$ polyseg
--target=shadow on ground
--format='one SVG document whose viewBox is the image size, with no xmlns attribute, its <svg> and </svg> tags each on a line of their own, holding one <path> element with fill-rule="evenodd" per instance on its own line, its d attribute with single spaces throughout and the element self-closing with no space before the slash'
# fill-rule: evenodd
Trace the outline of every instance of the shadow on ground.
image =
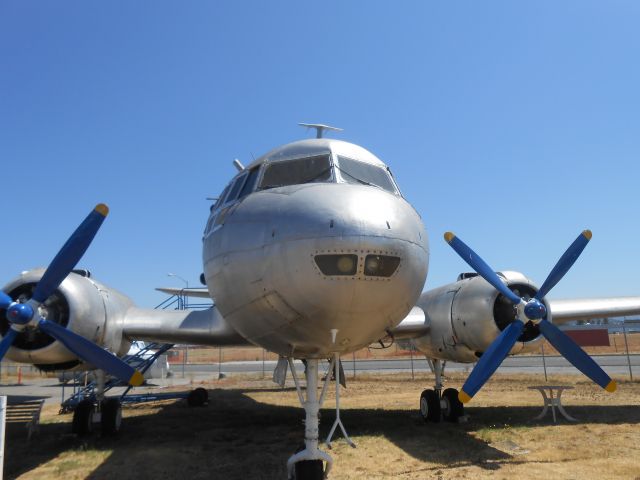
<svg viewBox="0 0 640 480">
<path fill-rule="evenodd" d="M 185 478 L 263 479 L 286 478 L 286 459 L 303 442 L 303 411 L 299 408 L 258 403 L 246 394 L 256 391 L 266 392 L 262 389 L 225 390 L 210 390 L 209 406 L 189 409 L 184 402 L 165 404 L 155 414 L 131 416 L 139 406 L 126 411 L 122 432 L 116 438 L 101 438 L 97 435 L 79 438 L 70 433 L 71 415 L 62 416 L 66 423 L 50 423 L 42 425 L 40 433 L 27 443 L 26 435 L 13 435 L 8 439 L 5 463 L 6 478 L 14 478 L 52 460 L 62 452 L 92 450 L 111 452 L 107 459 L 87 477 L 93 479 Z M 550 420 L 536 422 L 532 420 L 540 411 L 540 407 L 472 407 L 467 410 L 472 420 L 465 424 L 425 424 L 417 413 L 405 410 L 343 409 L 342 417 L 352 438 L 357 442 L 359 436 L 382 435 L 416 459 L 429 462 L 479 466 L 488 469 L 499 469 L 501 463 L 510 459 L 510 455 L 494 448 L 470 433 L 486 428 L 510 426 L 536 426 L 549 424 Z M 569 412 L 584 423 L 640 424 L 640 407 L 626 406 L 571 406 Z M 333 409 L 322 409 L 321 438 L 325 437 L 335 417 Z"/>
</svg>

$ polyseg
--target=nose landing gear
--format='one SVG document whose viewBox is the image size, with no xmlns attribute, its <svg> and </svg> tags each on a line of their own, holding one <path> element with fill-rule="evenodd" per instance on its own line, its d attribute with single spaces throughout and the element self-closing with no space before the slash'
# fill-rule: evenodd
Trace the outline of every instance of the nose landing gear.
<svg viewBox="0 0 640 480">
<path fill-rule="evenodd" d="M 305 448 L 290 457 L 287 463 L 288 479 L 307 480 L 321 480 L 327 476 L 332 466 L 333 460 L 328 454 L 318 449 L 319 427 L 318 413 L 326 392 L 326 382 L 320 400 L 317 395 L 318 377 L 318 359 L 307 359 L 305 372 L 306 382 L 306 401 L 301 390 L 292 358 L 288 358 L 289 364 L 296 387 L 300 402 L 305 411 Z M 323 463 L 326 463 L 326 468 L 323 468 Z"/>
<path fill-rule="evenodd" d="M 327 478 L 333 462 L 331 457 L 326 453 L 318 449 L 319 429 L 319 423 L 318 412 L 324 401 L 327 392 L 327 388 L 331 381 L 331 372 L 334 372 L 336 395 L 336 418 L 324 444 L 331 448 L 331 438 L 339 426 L 349 446 L 356 448 L 354 443 L 350 439 L 340 418 L 340 380 L 344 375 L 341 371 L 339 353 L 334 353 L 331 359 L 329 369 L 324 381 L 324 383 L 319 400 L 317 395 L 318 379 L 318 359 L 307 359 L 305 364 L 306 392 L 306 401 L 304 396 L 291 358 L 287 359 L 296 387 L 300 402 L 305 410 L 305 445 L 287 461 L 288 478 L 299 480 L 319 480 Z M 281 370 L 277 375 L 278 379 L 284 380 L 284 375 Z"/>
</svg>

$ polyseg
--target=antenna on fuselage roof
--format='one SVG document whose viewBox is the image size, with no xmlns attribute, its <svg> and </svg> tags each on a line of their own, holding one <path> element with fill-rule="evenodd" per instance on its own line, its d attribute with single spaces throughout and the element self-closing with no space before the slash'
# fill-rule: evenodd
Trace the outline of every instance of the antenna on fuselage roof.
<svg viewBox="0 0 640 480">
<path fill-rule="evenodd" d="M 316 138 L 323 138 L 323 132 L 327 130 L 334 131 L 339 131 L 337 132 L 343 131 L 343 129 L 326 125 L 320 124 L 315 124 L 299 123 L 299 125 L 307 128 L 307 129 L 311 128 L 315 128 L 316 130 Z"/>
</svg>

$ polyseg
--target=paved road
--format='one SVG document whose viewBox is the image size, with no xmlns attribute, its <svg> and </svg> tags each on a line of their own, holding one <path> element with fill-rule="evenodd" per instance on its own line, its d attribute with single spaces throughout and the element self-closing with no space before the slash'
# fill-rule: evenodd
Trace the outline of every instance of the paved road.
<svg viewBox="0 0 640 480">
<path fill-rule="evenodd" d="M 570 374 L 579 372 L 571 364 L 562 357 L 522 356 L 517 356 L 506 358 L 498 371 L 502 373 L 544 373 L 545 363 L 548 373 L 565 373 Z M 245 362 L 225 362 L 220 365 L 216 363 L 210 364 L 173 364 L 171 368 L 175 375 L 181 376 L 184 369 L 185 374 L 201 372 L 244 373 L 259 373 L 263 371 L 270 374 L 276 366 L 276 361 L 249 361 Z M 411 372 L 412 364 L 415 372 L 429 371 L 429 366 L 424 358 L 415 356 L 413 360 L 407 359 L 357 360 L 355 367 L 356 372 Z M 627 357 L 623 355 L 594 355 L 593 358 L 611 375 L 629 375 L 629 369 Z M 449 362 L 445 368 L 450 371 L 468 371 L 472 368 L 472 364 Z M 631 355 L 629 359 L 634 373 L 638 372 L 640 377 L 640 355 Z M 343 367 L 349 375 L 354 371 L 354 362 L 348 358 L 343 360 Z M 297 370 L 302 371 L 303 367 L 302 362 L 296 362 Z M 328 362 L 323 362 L 321 369 L 327 370 Z"/>
</svg>

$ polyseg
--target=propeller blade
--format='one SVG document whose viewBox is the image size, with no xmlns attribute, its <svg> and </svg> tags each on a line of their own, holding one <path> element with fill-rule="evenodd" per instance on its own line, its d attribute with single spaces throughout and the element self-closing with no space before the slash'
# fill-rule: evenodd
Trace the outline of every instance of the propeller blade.
<svg viewBox="0 0 640 480">
<path fill-rule="evenodd" d="M 446 232 L 444 235 L 445 240 L 467 264 L 468 264 L 481 276 L 515 305 L 517 305 L 521 302 L 521 298 L 514 293 L 502 282 L 498 276 L 489 265 L 468 246 L 455 235 L 451 232 Z"/>
<path fill-rule="evenodd" d="M 0 343 L 0 361 L 3 359 L 6 353 L 11 346 L 15 338 L 19 332 L 10 327 L 6 334 Z"/>
<path fill-rule="evenodd" d="M 592 237 L 592 232 L 589 230 L 584 230 L 568 248 L 558 261 L 537 293 L 535 298 L 539 300 L 546 296 L 546 295 L 563 277 L 575 262 L 578 258 Z"/>
<path fill-rule="evenodd" d="M 142 384 L 144 379 L 142 374 L 125 363 L 117 357 L 88 340 L 57 324 L 43 319 L 41 319 L 38 325 L 41 330 L 55 338 L 61 342 L 71 351 L 79 357 L 86 361 L 128 383 L 133 386 L 138 386 Z"/>
<path fill-rule="evenodd" d="M 69 238 L 53 260 L 38 283 L 32 297 L 37 302 L 42 303 L 57 289 L 60 284 L 68 275 L 86 251 L 103 222 L 108 212 L 108 206 L 99 203 L 85 219 Z"/>
<path fill-rule="evenodd" d="M 604 389 L 610 392 L 614 392 L 617 387 L 616 382 L 610 378 L 594 360 L 585 352 L 568 336 L 557 327 L 546 320 L 542 320 L 538 325 L 545 338 L 573 365 L 584 374 Z"/>
<path fill-rule="evenodd" d="M 10 296 L 5 293 L 1 291 L 0 292 L 0 309 L 7 309 L 9 306 L 13 301 L 13 300 Z"/>
<path fill-rule="evenodd" d="M 461 402 L 466 403 L 473 397 L 496 370 L 505 358 L 521 334 L 524 328 L 524 323 L 517 319 L 506 327 L 502 332 L 482 355 L 460 391 L 458 396 Z"/>
</svg>

